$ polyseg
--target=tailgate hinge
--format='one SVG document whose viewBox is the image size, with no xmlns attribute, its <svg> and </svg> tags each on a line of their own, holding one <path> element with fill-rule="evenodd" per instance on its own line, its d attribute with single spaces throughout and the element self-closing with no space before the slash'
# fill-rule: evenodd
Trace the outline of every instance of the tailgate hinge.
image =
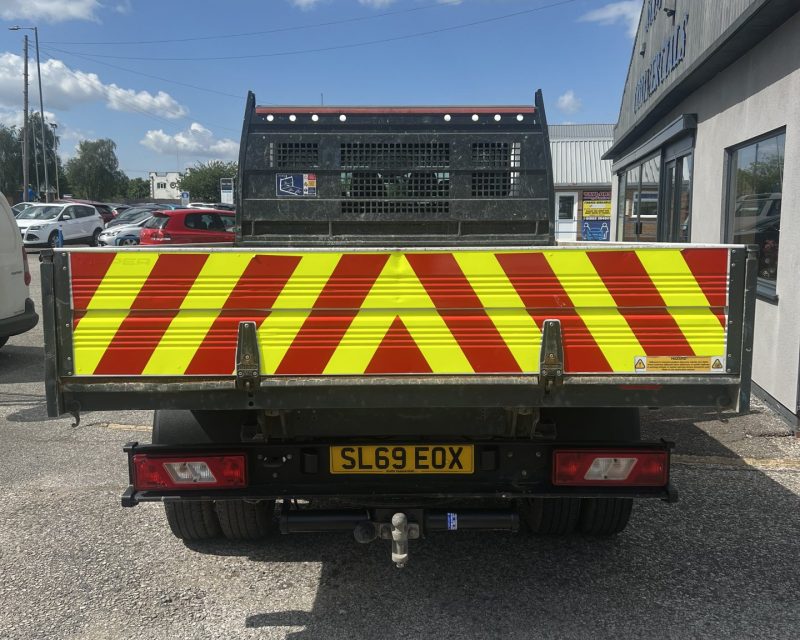
<svg viewBox="0 0 800 640">
<path fill-rule="evenodd" d="M 546 319 L 543 325 L 540 358 L 540 382 L 546 393 L 550 391 L 552 387 L 563 383 L 563 365 L 564 361 L 562 336 L 560 320 L 554 319 Z"/>
<path fill-rule="evenodd" d="M 260 385 L 260 357 L 256 323 L 251 321 L 244 321 L 239 323 L 238 332 L 238 339 L 236 355 L 236 388 L 252 393 Z"/>
</svg>

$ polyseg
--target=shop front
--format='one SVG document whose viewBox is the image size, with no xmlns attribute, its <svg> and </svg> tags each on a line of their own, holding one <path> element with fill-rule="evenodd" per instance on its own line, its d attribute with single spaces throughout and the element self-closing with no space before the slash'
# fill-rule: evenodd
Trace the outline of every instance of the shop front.
<svg viewBox="0 0 800 640">
<path fill-rule="evenodd" d="M 720 0 L 711 4 L 684 0 L 647 0 L 644 4 L 613 143 L 604 157 L 613 161 L 613 238 L 625 242 L 720 242 L 758 245 L 759 257 L 753 378 L 755 393 L 774 406 L 791 423 L 797 426 L 800 401 L 800 224 L 800 6 L 796 0 Z"/>
</svg>

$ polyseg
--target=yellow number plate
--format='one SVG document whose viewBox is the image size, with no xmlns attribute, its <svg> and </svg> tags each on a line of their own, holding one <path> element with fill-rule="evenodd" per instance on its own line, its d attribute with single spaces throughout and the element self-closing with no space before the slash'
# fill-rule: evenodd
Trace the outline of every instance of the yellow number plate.
<svg viewBox="0 0 800 640">
<path fill-rule="evenodd" d="M 330 446 L 330 471 L 334 474 L 471 474 L 474 470 L 474 456 L 473 445 L 441 445 Z"/>
</svg>

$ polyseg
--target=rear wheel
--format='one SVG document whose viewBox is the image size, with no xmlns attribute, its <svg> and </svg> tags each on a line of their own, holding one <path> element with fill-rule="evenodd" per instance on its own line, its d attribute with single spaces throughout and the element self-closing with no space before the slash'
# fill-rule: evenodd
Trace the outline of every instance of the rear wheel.
<svg viewBox="0 0 800 640">
<path fill-rule="evenodd" d="M 90 245 L 93 247 L 97 247 L 98 245 L 98 240 L 101 233 L 101 229 L 95 229 L 92 236 L 90 241 Z"/>
<path fill-rule="evenodd" d="M 544 535 L 563 536 L 570 534 L 575 530 L 581 511 L 581 500 L 574 498 L 534 498 L 520 501 L 520 516 L 532 533 Z"/>
<path fill-rule="evenodd" d="M 222 533 L 213 504 L 209 501 L 181 501 L 179 502 L 165 502 L 165 509 L 167 521 L 173 534 L 178 538 L 185 541 L 201 541 L 213 539 L 219 537 Z"/>
<path fill-rule="evenodd" d="M 257 541 L 266 537 L 273 531 L 273 513 L 276 501 L 270 500 L 247 502 L 243 500 L 222 500 L 216 502 L 215 507 L 217 516 L 223 533 L 228 540 L 243 541 Z"/>
<path fill-rule="evenodd" d="M 641 441 L 641 431 L 639 410 L 635 408 L 572 408 L 552 410 L 542 415 L 555 423 L 558 440 L 565 442 L 599 442 L 611 444 L 629 443 L 633 444 Z M 580 500 L 579 516 L 574 524 L 581 533 L 591 536 L 604 537 L 615 535 L 625 529 L 632 513 L 633 498 L 585 498 Z M 548 516 L 545 510 L 542 521 L 546 526 L 550 519 L 560 523 L 558 511 L 554 506 L 548 508 L 555 514 Z"/>
</svg>

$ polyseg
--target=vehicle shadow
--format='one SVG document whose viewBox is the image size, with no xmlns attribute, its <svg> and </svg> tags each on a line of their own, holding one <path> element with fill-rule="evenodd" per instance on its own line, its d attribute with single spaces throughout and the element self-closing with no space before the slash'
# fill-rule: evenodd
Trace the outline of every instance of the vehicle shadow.
<svg viewBox="0 0 800 640">
<path fill-rule="evenodd" d="M 599 540 L 577 535 L 564 539 L 491 532 L 438 533 L 410 543 L 411 563 L 402 571 L 391 565 L 388 541 L 357 545 L 350 534 L 275 536 L 262 545 L 202 544 L 191 547 L 204 554 L 245 556 L 253 563 L 267 563 L 269 579 L 255 583 L 264 609 L 246 614 L 244 628 L 267 629 L 294 639 L 383 637 L 388 638 L 501 638 L 624 637 L 717 637 L 728 629 L 740 637 L 793 637 L 800 619 L 795 601 L 800 582 L 797 565 L 797 532 L 800 528 L 800 497 L 768 475 L 755 469 L 676 463 L 673 474 L 682 500 L 673 506 L 654 501 L 638 501 L 629 528 L 616 538 Z M 685 424 L 680 412 L 668 412 L 657 421 L 652 415 L 645 419 L 645 431 L 673 438 L 682 453 L 736 458 L 736 454 L 695 424 Z M 297 563 L 318 563 L 322 571 L 310 587 L 317 591 L 310 610 L 282 606 L 289 590 L 299 590 Z M 701 416 L 696 422 L 716 420 L 716 412 Z M 754 413 L 754 423 L 764 417 Z"/>
</svg>

